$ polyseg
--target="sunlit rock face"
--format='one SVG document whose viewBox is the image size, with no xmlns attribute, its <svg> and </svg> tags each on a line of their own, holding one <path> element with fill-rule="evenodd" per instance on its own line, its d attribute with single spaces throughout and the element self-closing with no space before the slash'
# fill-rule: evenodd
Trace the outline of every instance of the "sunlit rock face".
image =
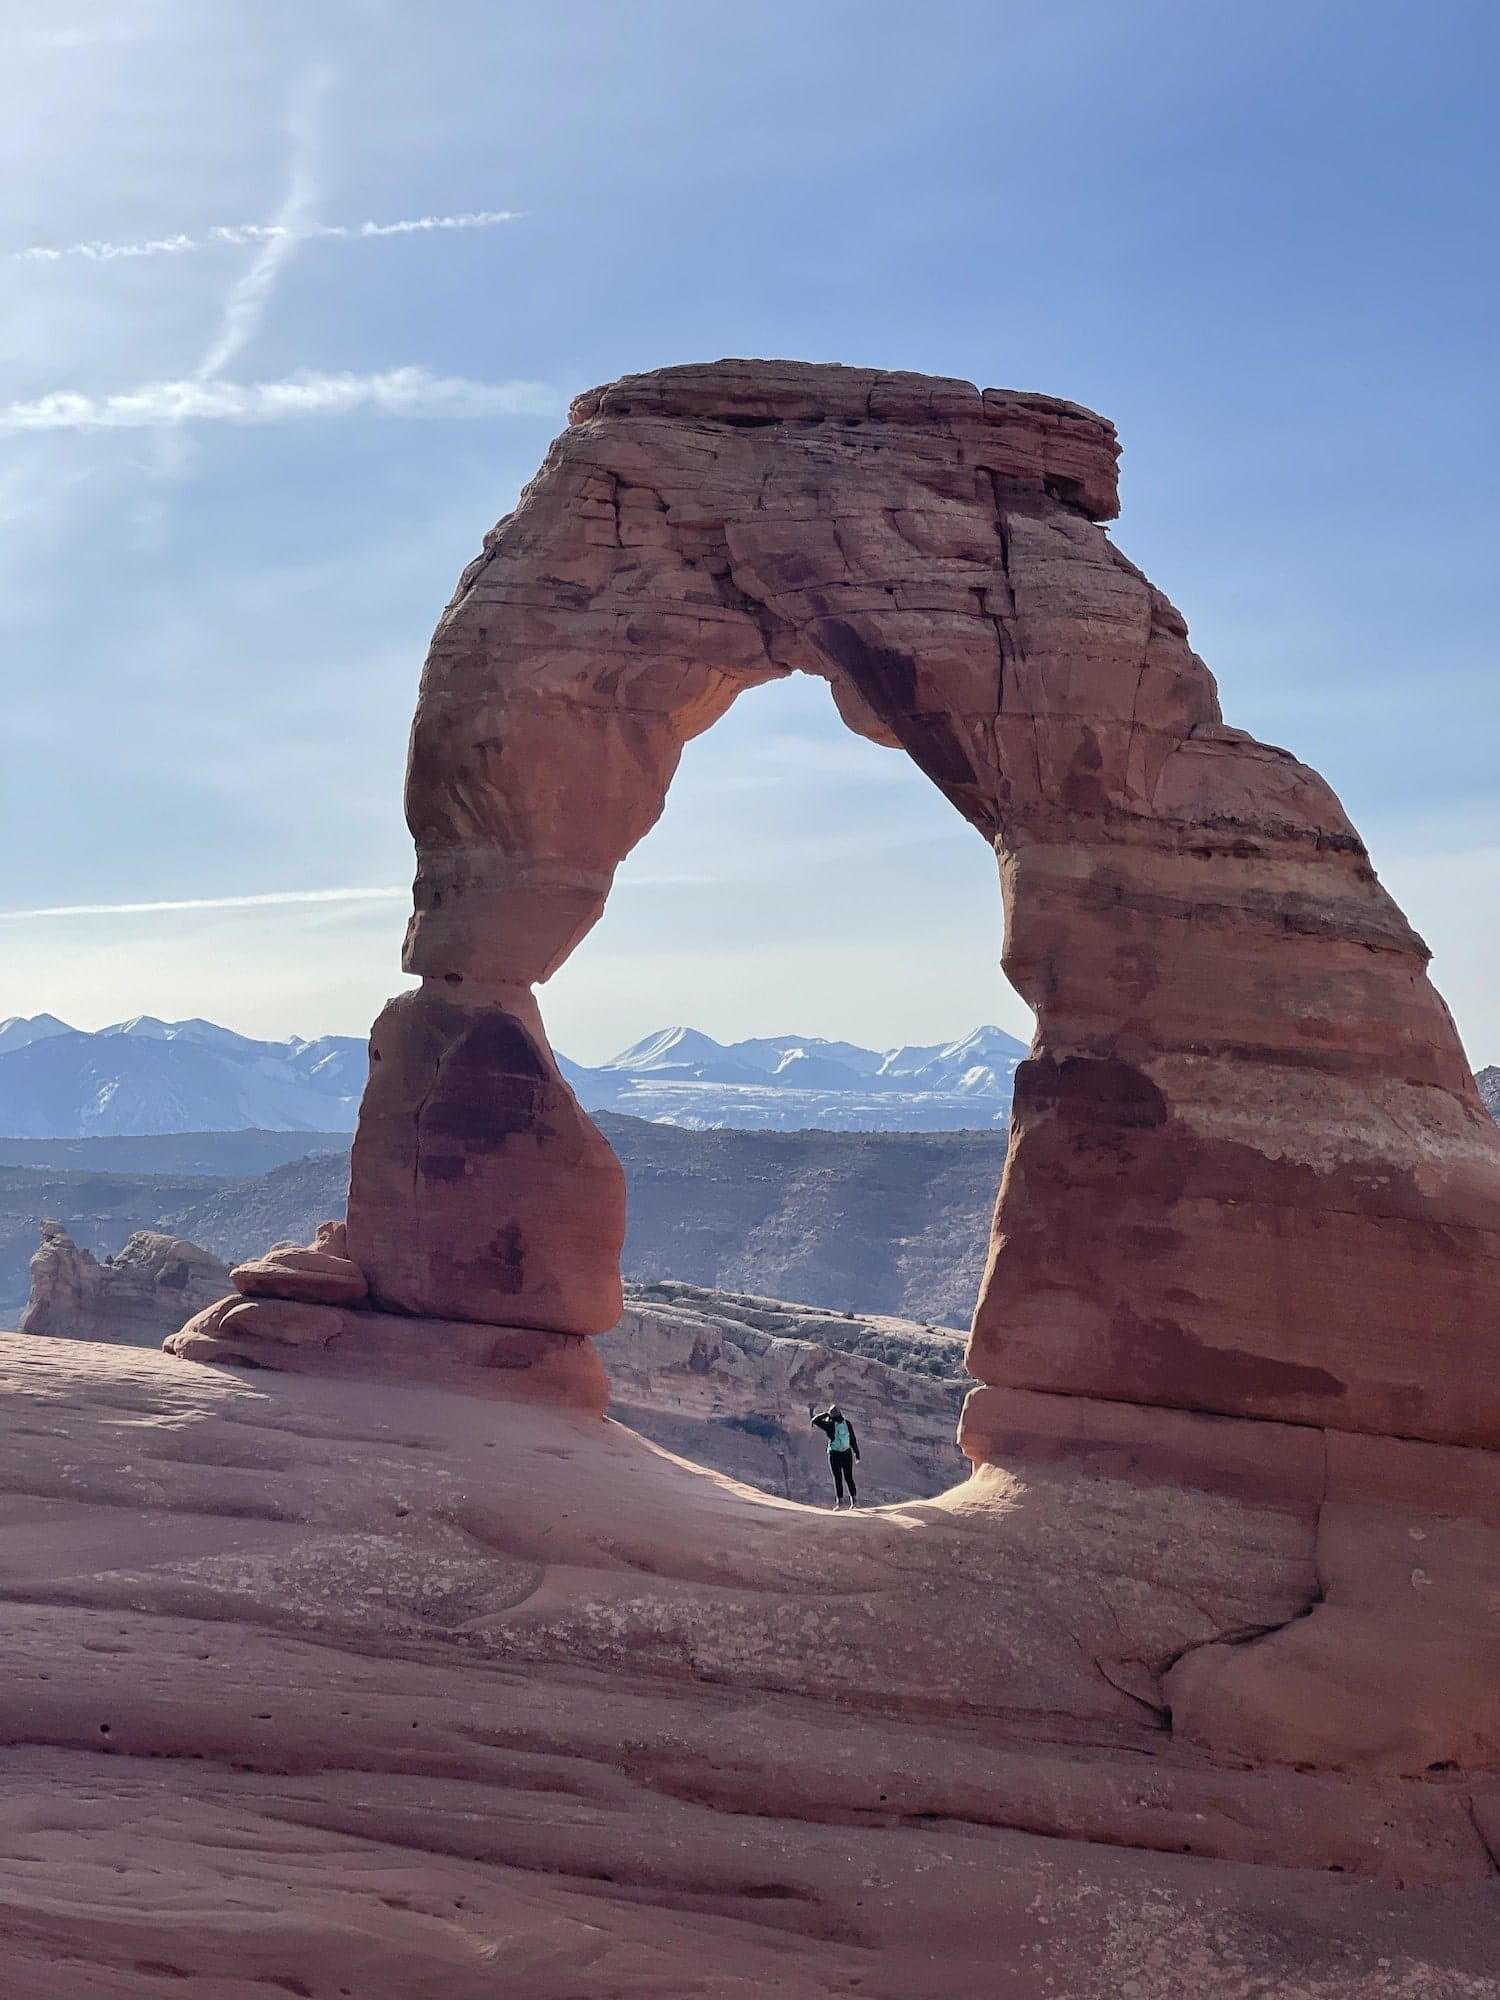
<svg viewBox="0 0 1500 2000">
<path fill-rule="evenodd" d="M 1114 513 L 1114 434 L 1102 420 L 1064 403 L 950 382 L 796 364 L 724 363 L 630 379 L 584 397 L 515 514 L 494 530 L 437 629 L 411 739 L 408 814 L 419 847 L 407 963 L 422 984 L 375 1024 L 346 1234 L 240 1267 L 236 1294 L 201 1313 L 169 1343 L 175 1354 L 277 1370 L 249 1382 L 159 1363 L 106 1395 L 28 1342 L 21 1366 L 76 1414 L 70 1491 L 119 1510 L 192 1513 L 181 1543 L 150 1530 L 160 1585 L 79 1556 L 68 1604 L 307 1625 L 316 1671 L 254 1659 L 254 1706 L 225 1702 L 218 1648 L 212 1737 L 237 1784 L 261 1769 L 221 1717 L 271 1722 L 259 1689 L 287 1690 L 275 1719 L 278 1760 L 307 1756 L 314 1807 L 298 1826 L 387 1838 L 425 1859 L 411 1908 L 463 1907 L 447 1857 L 612 1885 L 646 1915 L 653 1950 L 685 1912 L 790 1911 L 799 1975 L 811 1943 L 870 1944 L 871 1992 L 1134 1991 L 1153 2000 L 1302 1989 L 1311 1963 L 1325 1999 L 1490 1990 L 1500 1847 L 1500 1147 L 1425 959 L 1322 780 L 1285 754 L 1227 727 L 1180 618 L 1098 524 Z M 1039 1024 L 1017 1081 L 1011 1147 L 967 1360 L 976 1378 L 960 1427 L 976 1475 L 913 1504 L 823 1518 L 786 1497 L 751 1493 L 606 1423 L 601 1347 L 620 1311 L 620 1171 L 557 1069 L 534 996 L 603 910 L 616 865 L 658 817 L 683 745 L 748 687 L 795 670 L 828 679 L 852 728 L 908 753 L 995 851 L 1007 920 L 1005 967 Z M 638 1402 L 728 1414 L 734 1366 L 707 1330 L 656 1329 Z M 140 1404 L 199 1426 L 169 1476 L 120 1453 L 117 1420 Z M 415 1709 L 400 1681 L 398 1751 L 349 1697 L 371 1654 L 392 1701 L 409 1655 L 443 1684 Z M 16 1425 L 16 1486 L 28 1507 L 53 1489 L 52 1440 Z M 191 1671 L 141 1633 L 141 1657 L 166 1659 L 173 1706 L 138 1741 L 172 1755 Z M 99 1728 L 92 1683 L 25 1743 Z M 485 1936 L 538 1937 L 530 1964 L 561 1966 L 557 1930 L 487 1919 Z M 583 1965 L 598 1986 L 602 1897 L 589 1897 Z M 1052 1903 L 1069 1842 L 1090 1849 L 1075 1891 Z M 534 1804 L 497 1806 L 481 1787 L 521 1782 Z M 49 1539 L 21 1578 L 30 1622 Z M 745 1959 L 758 1991 L 785 1983 L 770 1959 Z M 678 1986 L 659 1963 L 614 1983 Z M 533 1811 L 537 1785 L 587 1809 Z M 331 1704 L 329 1640 L 348 1644 Z M 789 1359 L 783 1393 L 804 1389 L 805 1358 Z"/>
<path fill-rule="evenodd" d="M 1500 1145 L 1412 933 L 1328 786 L 1291 756 L 1223 725 L 1214 684 L 1174 607 L 1113 545 L 1099 523 L 1116 513 L 1114 430 L 1076 405 L 949 380 L 793 363 L 725 362 L 630 377 L 580 398 L 539 474 L 469 567 L 433 638 L 413 732 L 406 805 L 420 855 L 405 963 L 424 983 L 382 1015 L 354 1157 L 348 1244 L 380 1308 L 446 1319 L 503 1320 L 575 1336 L 600 1332 L 617 1318 L 621 1192 L 609 1152 L 557 1074 L 531 995 L 598 920 L 617 865 L 658 817 L 683 747 L 749 687 L 797 669 L 824 676 L 852 728 L 907 752 L 996 851 L 1007 918 L 1006 971 L 1039 1020 L 1032 1058 L 1019 1072 L 1012 1147 L 969 1358 L 980 1382 L 1455 1442 L 1500 1442 Z M 982 1458 L 988 1424 L 977 1406 L 965 1439 Z"/>
<path fill-rule="evenodd" d="M 20 1332 L 69 1339 L 155 1347 L 189 1315 L 220 1297 L 230 1279 L 226 1265 L 200 1246 L 157 1231 L 135 1231 L 118 1253 L 101 1261 L 76 1241 L 60 1221 L 45 1218 L 40 1225 L 41 1241 L 30 1262 L 30 1295 L 20 1320 Z"/>
</svg>

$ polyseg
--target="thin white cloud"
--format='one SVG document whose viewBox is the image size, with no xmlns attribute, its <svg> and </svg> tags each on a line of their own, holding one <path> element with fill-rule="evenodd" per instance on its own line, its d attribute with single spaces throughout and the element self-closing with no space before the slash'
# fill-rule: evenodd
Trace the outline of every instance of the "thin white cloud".
<svg viewBox="0 0 1500 2000">
<path fill-rule="evenodd" d="M 194 422 L 262 423 L 363 412 L 401 417 L 441 417 L 550 414 L 557 408 L 557 396 L 542 384 L 522 380 L 492 384 L 456 377 L 438 377 L 423 367 L 409 366 L 377 373 L 303 373 L 269 382 L 243 383 L 201 377 L 147 383 L 128 391 L 104 394 L 64 391 L 0 407 L 0 435 L 61 431 L 170 430 Z"/>
<path fill-rule="evenodd" d="M 0 912 L 0 922 L 10 923 L 35 920 L 249 909 L 301 904 L 325 904 L 371 902 L 410 898 L 410 886 L 383 887 L 322 889 L 183 899 L 53 906 Z"/>
<path fill-rule="evenodd" d="M 295 242 L 358 241 L 434 232 L 457 232 L 489 229 L 521 218 L 521 211 L 483 210 L 447 215 L 433 215 L 382 222 L 370 220 L 357 224 L 332 224 L 307 221 L 295 227 L 282 222 L 215 225 L 198 235 L 181 234 L 130 241 L 89 240 L 61 246 L 36 245 L 11 253 L 12 261 L 54 263 L 72 259 L 101 262 L 194 254 L 220 245 L 242 247 L 285 239 Z"/>
</svg>

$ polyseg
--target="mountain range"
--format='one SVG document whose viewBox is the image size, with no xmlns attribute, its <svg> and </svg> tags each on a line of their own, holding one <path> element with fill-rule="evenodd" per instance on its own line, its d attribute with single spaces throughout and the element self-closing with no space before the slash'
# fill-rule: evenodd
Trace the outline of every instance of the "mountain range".
<svg viewBox="0 0 1500 2000">
<path fill-rule="evenodd" d="M 17 1140 L 243 1131 L 351 1131 L 366 1075 L 367 1045 L 363 1038 L 334 1036 L 261 1042 L 200 1018 L 173 1023 L 142 1015 L 94 1032 L 78 1031 L 51 1014 L 0 1020 L 0 1133 Z M 1026 1046 L 996 1027 L 983 1027 L 958 1041 L 877 1051 L 850 1042 L 792 1035 L 763 1037 L 723 1044 L 692 1028 L 676 1027 L 653 1033 L 600 1066 L 580 1065 L 560 1055 L 559 1064 L 585 1108 L 697 1129 L 916 1131 L 996 1128 L 1008 1120 L 1013 1074 Z"/>
<path fill-rule="evenodd" d="M 344 1130 L 352 1127 L 368 1065 L 364 1038 L 328 1036 L 314 1041 L 259 1042 L 201 1019 L 170 1023 L 143 1015 L 91 1033 L 75 1030 L 52 1015 L 0 1020 L 0 1131 L 15 1138 L 53 1138 L 218 1130 Z"/>
</svg>

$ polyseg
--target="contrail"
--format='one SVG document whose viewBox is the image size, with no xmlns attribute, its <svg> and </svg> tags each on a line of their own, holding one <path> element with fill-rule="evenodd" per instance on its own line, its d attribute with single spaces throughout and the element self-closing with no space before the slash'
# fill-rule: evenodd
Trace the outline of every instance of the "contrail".
<svg viewBox="0 0 1500 2000">
<path fill-rule="evenodd" d="M 289 155 L 286 192 L 271 226 L 273 233 L 262 239 L 250 264 L 233 285 L 226 300 L 219 331 L 192 373 L 196 381 L 211 382 L 252 340 L 260 328 L 280 274 L 310 226 L 317 193 L 315 167 L 319 107 L 330 82 L 327 70 L 318 69 L 305 76 L 293 97 L 288 117 Z"/>
<path fill-rule="evenodd" d="M 279 380 L 248 384 L 201 376 L 147 383 L 131 390 L 102 394 L 60 390 L 36 399 L 0 405 L 0 436 L 42 431 L 135 430 L 171 431 L 191 422 L 269 423 L 304 417 L 334 416 L 362 412 L 401 417 L 439 417 L 552 414 L 559 404 L 556 395 L 543 384 L 524 381 L 489 383 L 434 375 L 422 367 L 408 366 L 377 373 L 305 373 Z M 229 347 L 228 334 L 217 345 Z"/>
<path fill-rule="evenodd" d="M 323 904 L 408 899 L 411 893 L 409 886 L 324 889 L 167 900 L 54 906 L 0 912 L 0 922 L 17 922 L 26 920 L 261 908 L 295 904 Z"/>
<path fill-rule="evenodd" d="M 479 210 L 449 215 L 430 215 L 384 222 L 369 220 L 357 224 L 257 222 L 213 226 L 196 235 L 184 233 L 129 241 L 89 240 L 62 246 L 34 245 L 11 253 L 11 261 L 54 263 L 72 259 L 101 262 L 194 254 L 218 245 L 239 246 L 265 244 L 288 238 L 299 242 L 367 240 L 433 232 L 483 230 L 521 219 L 522 211 Z"/>
</svg>

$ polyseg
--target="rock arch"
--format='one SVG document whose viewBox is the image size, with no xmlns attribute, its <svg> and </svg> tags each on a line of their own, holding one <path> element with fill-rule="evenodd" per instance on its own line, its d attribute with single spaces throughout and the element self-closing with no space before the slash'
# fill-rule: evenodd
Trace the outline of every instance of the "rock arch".
<svg viewBox="0 0 1500 2000">
<path fill-rule="evenodd" d="M 423 982 L 380 1015 L 354 1152 L 347 1247 L 368 1280 L 374 1313 L 446 1323 L 408 1333 L 436 1349 L 457 1324 L 528 1329 L 524 1344 L 470 1342 L 468 1357 L 517 1365 L 606 1329 L 617 1318 L 624 1193 L 617 1162 L 558 1074 L 533 995 L 600 917 L 616 866 L 659 816 L 682 749 L 746 688 L 799 669 L 825 677 L 849 726 L 907 753 L 996 851 L 1006 915 L 1005 972 L 1037 1014 L 973 1337 L 965 1446 L 980 1461 L 1037 1418 L 1025 1391 L 1463 1443 L 1500 1444 L 1500 1148 L 1417 938 L 1377 879 L 1361 842 L 1326 783 L 1292 757 L 1227 726 L 1181 616 L 1103 532 L 1117 510 L 1113 427 L 1077 405 L 950 380 L 829 366 L 726 361 L 626 378 L 580 398 L 540 472 L 465 572 L 432 640 L 413 729 L 406 800 L 419 860 L 404 962 Z M 233 1345 L 222 1323 L 183 1352 Z"/>
</svg>

